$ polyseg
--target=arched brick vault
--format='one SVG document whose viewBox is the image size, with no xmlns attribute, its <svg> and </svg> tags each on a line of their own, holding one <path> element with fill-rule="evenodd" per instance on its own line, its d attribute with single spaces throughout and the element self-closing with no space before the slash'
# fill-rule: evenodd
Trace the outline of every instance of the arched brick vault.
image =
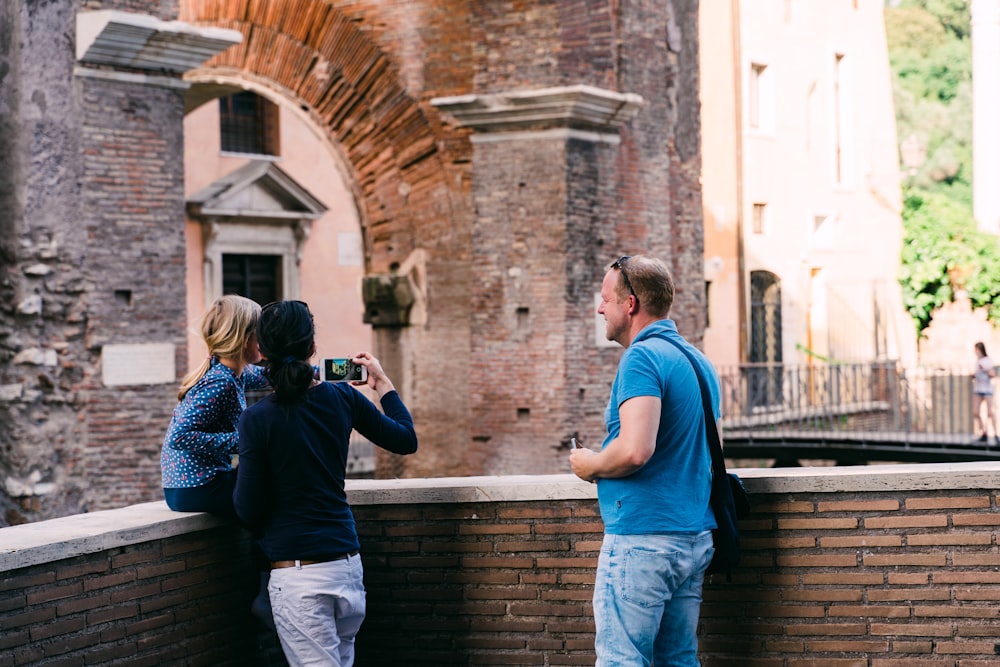
<svg viewBox="0 0 1000 667">
<path fill-rule="evenodd" d="M 438 141 L 423 108 L 404 90 L 397 71 L 385 53 L 359 28 L 357 22 L 323 0 L 288 0 L 264 6 L 253 0 L 182 0 L 179 19 L 192 24 L 233 29 L 242 32 L 245 38 L 192 73 L 195 79 L 214 70 L 259 81 L 268 81 L 288 95 L 325 130 L 350 170 L 358 202 L 368 272 L 385 272 L 402 263 L 416 247 L 429 248 L 441 235 L 421 233 L 422 223 L 446 228 L 451 207 L 446 169 L 438 148 Z"/>
</svg>

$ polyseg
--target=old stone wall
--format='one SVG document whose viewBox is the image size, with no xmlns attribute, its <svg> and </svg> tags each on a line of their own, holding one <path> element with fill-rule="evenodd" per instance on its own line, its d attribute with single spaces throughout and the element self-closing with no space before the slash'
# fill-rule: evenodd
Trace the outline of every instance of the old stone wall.
<svg viewBox="0 0 1000 667">
<path fill-rule="evenodd" d="M 3 156 L 0 195 L 0 226 L 2 230 L 2 297 L 0 301 L 0 442 L 1 522 L 5 524 L 81 510 L 85 484 L 78 445 L 86 440 L 80 414 L 85 402 L 81 385 L 85 371 L 84 331 L 86 320 L 82 299 L 88 287 L 85 270 L 86 234 L 82 219 L 82 179 L 81 122 L 74 83 L 72 43 L 53 36 L 74 34 L 75 2 L 50 3 L 4 3 L 0 11 L 0 108 L 0 152 Z"/>
<path fill-rule="evenodd" d="M 158 446 L 172 407 L 173 383 L 108 388 L 102 380 L 102 349 L 109 344 L 167 342 L 176 345 L 176 360 L 184 356 L 183 181 L 181 156 L 183 100 L 179 78 L 160 77 L 164 85 L 149 85 L 140 73 L 78 67 L 75 50 L 77 1 L 3 3 L 0 92 L 4 100 L 2 140 L 6 156 L 0 206 L 4 211 L 3 298 L 0 307 L 0 479 L 6 524 L 144 501 L 159 496 Z M 86 2 L 84 8 L 127 10 L 170 19 L 176 16 L 177 2 Z M 130 372 L 142 377 L 141 357 Z"/>
</svg>

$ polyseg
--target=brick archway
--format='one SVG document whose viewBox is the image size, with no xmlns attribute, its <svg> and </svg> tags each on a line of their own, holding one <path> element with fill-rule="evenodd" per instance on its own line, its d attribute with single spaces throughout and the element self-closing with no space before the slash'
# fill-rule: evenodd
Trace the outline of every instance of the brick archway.
<svg viewBox="0 0 1000 667">
<path fill-rule="evenodd" d="M 203 67 L 188 74 L 193 81 L 210 80 L 215 72 L 231 80 L 242 77 L 269 85 L 290 98 L 325 131 L 343 159 L 358 200 L 366 258 L 367 272 L 386 272 L 399 266 L 420 244 L 419 219 L 440 219 L 442 207 L 449 209 L 445 170 L 432 126 L 420 105 L 404 90 L 395 67 L 378 45 L 341 11 L 320 0 L 273 3 L 274 12 L 253 12 L 253 0 L 182 0 L 179 19 L 195 25 L 235 29 L 243 33 L 244 41 L 208 61 Z M 219 92 L 206 90 L 205 97 L 214 97 Z"/>
<path fill-rule="evenodd" d="M 373 348 L 411 409 L 422 443 L 435 443 L 413 462 L 379 452 L 376 474 L 381 477 L 463 473 L 464 461 L 452 453 L 469 444 L 467 376 L 470 365 L 470 237 L 474 214 L 470 195 L 472 172 L 470 130 L 453 127 L 429 102 L 437 88 L 414 85 L 415 74 L 401 71 L 405 64 L 417 70 L 437 67 L 405 57 L 382 41 L 382 18 L 376 3 L 349 3 L 333 7 L 328 0 L 291 0 L 265 3 L 258 0 L 180 0 L 179 19 L 187 24 L 240 31 L 243 40 L 184 76 L 194 84 L 184 97 L 186 110 L 240 86 L 295 106 L 338 155 L 343 177 L 354 196 L 363 240 L 365 281 L 362 287 L 366 315 L 373 325 Z M 465 70 L 447 78 L 450 93 L 464 92 L 468 77 Z"/>
</svg>

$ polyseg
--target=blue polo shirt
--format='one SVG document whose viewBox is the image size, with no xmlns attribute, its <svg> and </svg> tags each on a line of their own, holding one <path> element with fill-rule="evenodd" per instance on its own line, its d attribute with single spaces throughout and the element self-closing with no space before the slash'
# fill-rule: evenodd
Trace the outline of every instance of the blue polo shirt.
<svg viewBox="0 0 1000 667">
<path fill-rule="evenodd" d="M 694 353 L 709 387 L 715 418 L 720 414 L 720 385 L 716 371 L 709 360 L 680 336 L 673 321 L 666 319 L 652 323 L 641 331 L 622 355 L 605 414 L 608 435 L 601 447 L 605 447 L 620 434 L 620 406 L 629 399 L 642 396 L 654 396 L 661 399 L 661 412 L 654 453 L 644 466 L 629 476 L 615 479 L 603 478 L 598 480 L 598 497 L 606 533 L 623 535 L 679 533 L 695 533 L 717 527 L 709 503 L 712 471 L 703 406 L 697 377 L 689 360 L 664 337 L 672 338 Z"/>
</svg>

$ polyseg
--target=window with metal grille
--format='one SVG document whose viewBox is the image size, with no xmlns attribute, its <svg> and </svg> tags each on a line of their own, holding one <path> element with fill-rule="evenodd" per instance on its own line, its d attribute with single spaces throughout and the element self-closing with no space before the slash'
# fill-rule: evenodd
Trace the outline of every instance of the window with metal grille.
<svg viewBox="0 0 1000 667">
<path fill-rule="evenodd" d="M 779 277 L 767 271 L 752 271 L 751 275 L 750 296 L 750 327 L 749 364 L 744 370 L 750 407 L 762 407 L 780 404 L 783 391 L 781 294 Z"/>
<path fill-rule="evenodd" d="M 282 298 L 281 281 L 281 256 L 264 255 L 224 254 L 222 270 L 223 294 L 237 294 L 248 297 L 261 304 L 265 304 Z"/>
<path fill-rule="evenodd" d="M 249 154 L 279 155 L 278 126 L 278 106 L 252 92 L 244 91 L 219 98 L 220 131 L 222 151 Z"/>
</svg>

